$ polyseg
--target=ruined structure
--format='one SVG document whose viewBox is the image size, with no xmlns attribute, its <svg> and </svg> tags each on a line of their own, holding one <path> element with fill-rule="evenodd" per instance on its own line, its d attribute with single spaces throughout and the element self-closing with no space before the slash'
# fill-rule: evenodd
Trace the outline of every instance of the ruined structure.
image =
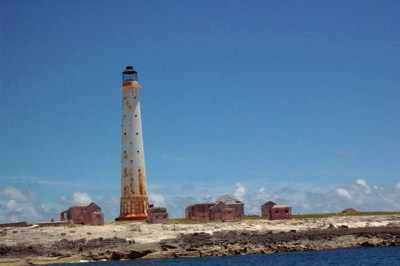
<svg viewBox="0 0 400 266">
<path fill-rule="evenodd" d="M 291 207 L 287 205 L 278 205 L 271 201 L 267 202 L 261 206 L 261 210 L 262 216 L 268 217 L 271 220 L 288 219 L 292 219 L 292 214 Z"/>
<path fill-rule="evenodd" d="M 267 217 L 270 218 L 270 216 L 271 210 L 274 205 L 275 205 L 277 204 L 271 201 L 269 201 L 265 203 L 261 206 L 261 216 Z"/>
<path fill-rule="evenodd" d="M 352 208 L 347 208 L 343 210 L 342 213 L 351 213 L 358 212 L 356 209 Z"/>
<path fill-rule="evenodd" d="M 190 219 L 209 219 L 210 215 L 209 216 L 210 209 L 209 211 L 210 207 L 211 207 L 215 205 L 215 203 L 199 203 L 201 204 L 196 204 L 187 206 L 185 212 L 185 218 Z"/>
<path fill-rule="evenodd" d="M 228 195 L 223 195 L 215 202 L 219 203 L 217 202 L 222 202 L 228 207 L 234 209 L 236 216 L 244 216 L 244 203 Z"/>
<path fill-rule="evenodd" d="M 138 82 L 137 70 L 136 72 L 132 66 L 127 66 L 126 69 L 122 74 L 122 138 L 121 161 L 121 187 L 120 210 L 120 215 L 116 220 L 147 220 L 148 199 L 146 184 L 146 177 L 144 151 L 142 131 L 141 114 L 139 92 L 141 87 Z"/>
<path fill-rule="evenodd" d="M 168 221 L 168 216 L 167 209 L 163 207 L 152 207 L 148 208 L 148 215 L 147 222 L 150 223 L 164 223 Z"/>
<path fill-rule="evenodd" d="M 288 219 L 292 219 L 292 216 L 291 207 L 287 205 L 274 205 L 271 210 L 270 219 L 273 220 Z"/>
<path fill-rule="evenodd" d="M 237 213 L 235 209 L 228 206 L 224 203 L 220 201 L 215 205 L 209 208 L 209 220 L 226 222 L 227 221 L 235 221 L 236 217 L 237 217 Z"/>
<path fill-rule="evenodd" d="M 60 213 L 60 218 L 61 222 L 66 222 L 68 221 L 73 223 L 73 224 L 96 225 L 104 225 L 104 216 L 102 212 L 101 213 L 101 208 L 93 202 L 91 204 L 87 205 L 83 205 L 73 206 L 71 207 L 66 211 Z"/>
<path fill-rule="evenodd" d="M 232 221 L 236 219 L 236 217 L 244 215 L 244 204 L 238 200 L 228 195 L 224 195 L 215 202 L 213 203 L 204 203 L 191 205 L 186 207 L 185 214 L 186 219 L 203 219 L 221 221 Z"/>
</svg>

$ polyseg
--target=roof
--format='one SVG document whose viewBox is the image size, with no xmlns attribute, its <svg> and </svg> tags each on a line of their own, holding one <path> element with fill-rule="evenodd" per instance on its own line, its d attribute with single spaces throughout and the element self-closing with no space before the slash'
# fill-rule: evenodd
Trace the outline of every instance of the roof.
<svg viewBox="0 0 400 266">
<path fill-rule="evenodd" d="M 261 206 L 269 205 L 273 205 L 271 206 L 276 205 L 276 203 L 272 201 L 269 201 L 265 203 Z"/>
<path fill-rule="evenodd" d="M 93 206 L 94 204 L 94 207 L 99 209 L 101 212 L 101 208 L 98 205 L 93 202 L 87 205 L 74 205 L 67 210 L 63 212 L 66 212 L 73 209 L 83 209 L 83 210 L 87 208 L 92 205 Z"/>
<path fill-rule="evenodd" d="M 290 206 L 288 205 L 275 205 L 271 208 L 290 208 Z"/>
<path fill-rule="evenodd" d="M 226 204 L 243 204 L 242 202 L 228 195 L 224 195 L 220 197 L 217 201 L 218 202 L 222 202 Z"/>
<path fill-rule="evenodd" d="M 185 208 L 193 207 L 198 206 L 204 205 L 202 206 L 212 206 L 216 204 L 214 203 L 197 203 L 189 205 Z"/>
</svg>

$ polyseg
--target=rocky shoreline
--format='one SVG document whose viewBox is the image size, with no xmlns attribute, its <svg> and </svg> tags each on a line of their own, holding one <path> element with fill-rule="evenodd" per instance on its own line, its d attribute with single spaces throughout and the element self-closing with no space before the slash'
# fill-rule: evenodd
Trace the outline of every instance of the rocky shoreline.
<svg viewBox="0 0 400 266">
<path fill-rule="evenodd" d="M 211 256 L 227 256 L 231 255 L 269 253 L 358 247 L 371 247 L 400 246 L 400 217 L 390 216 L 376 226 L 353 227 L 360 223 L 337 224 L 330 223 L 326 228 L 319 228 L 321 223 L 326 225 L 326 221 L 307 221 L 295 227 L 295 221 L 287 222 L 289 226 L 282 230 L 267 221 L 243 222 L 239 224 L 229 223 L 216 223 L 201 225 L 157 225 L 139 224 L 111 225 L 106 228 L 97 227 L 57 228 L 37 228 L 3 229 L 0 236 L 0 264 L 5 265 L 47 264 L 86 261 L 136 259 L 177 258 Z M 153 230 L 155 234 L 165 232 L 165 238 L 155 242 L 153 237 L 146 229 Z M 148 234 L 148 242 L 138 237 Z M 101 235 L 113 237 L 96 237 L 95 232 Z M 173 237 L 168 237 L 170 232 L 177 232 Z M 372 222 L 378 220 L 371 217 Z M 81 236 L 86 232 L 86 238 Z M 198 229 L 193 232 L 193 228 Z"/>
</svg>

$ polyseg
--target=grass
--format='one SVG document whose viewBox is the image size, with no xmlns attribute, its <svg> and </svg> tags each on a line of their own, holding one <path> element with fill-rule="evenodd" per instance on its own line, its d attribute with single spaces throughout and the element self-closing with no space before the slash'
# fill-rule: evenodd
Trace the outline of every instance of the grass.
<svg viewBox="0 0 400 266">
<path fill-rule="evenodd" d="M 400 212 L 355 212 L 351 213 L 332 213 L 312 214 L 308 214 L 292 215 L 292 218 L 295 219 L 316 218 L 320 218 L 335 217 L 357 216 L 365 216 L 384 215 L 389 215 L 400 214 Z"/>
<path fill-rule="evenodd" d="M 208 223 L 209 221 L 205 219 L 195 219 L 177 218 L 173 218 L 168 220 L 167 224 L 201 224 Z"/>
<path fill-rule="evenodd" d="M 333 213 L 311 214 L 306 214 L 292 215 L 293 220 L 294 219 L 320 218 L 335 217 L 358 216 L 363 216 L 386 215 L 399 215 L 400 212 L 355 212 L 353 213 Z M 202 224 L 214 222 L 204 219 L 195 219 L 177 218 L 173 218 L 168 220 L 167 224 Z M 270 220 L 266 217 L 255 215 L 247 215 L 242 217 L 237 217 L 237 221 L 260 220 Z M 130 223 L 137 222 L 133 220 L 131 221 L 114 221 L 106 222 L 106 224 L 126 224 Z"/>
<path fill-rule="evenodd" d="M 245 215 L 247 216 L 237 217 L 238 222 L 239 221 L 254 220 L 268 220 L 269 218 L 264 216 L 252 215 Z"/>
</svg>

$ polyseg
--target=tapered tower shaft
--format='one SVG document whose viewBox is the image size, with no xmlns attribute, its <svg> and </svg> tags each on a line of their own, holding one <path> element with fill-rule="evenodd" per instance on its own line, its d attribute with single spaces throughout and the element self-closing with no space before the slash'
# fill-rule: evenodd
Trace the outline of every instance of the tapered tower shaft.
<svg viewBox="0 0 400 266">
<path fill-rule="evenodd" d="M 120 210 L 120 216 L 115 220 L 143 220 L 147 218 L 148 200 L 146 182 L 146 177 L 144 151 L 143 142 L 141 117 L 140 100 L 139 93 L 141 88 L 137 79 L 137 72 L 129 65 L 122 75 L 122 84 L 121 88 L 122 92 L 122 138 L 121 161 L 121 187 Z"/>
</svg>

